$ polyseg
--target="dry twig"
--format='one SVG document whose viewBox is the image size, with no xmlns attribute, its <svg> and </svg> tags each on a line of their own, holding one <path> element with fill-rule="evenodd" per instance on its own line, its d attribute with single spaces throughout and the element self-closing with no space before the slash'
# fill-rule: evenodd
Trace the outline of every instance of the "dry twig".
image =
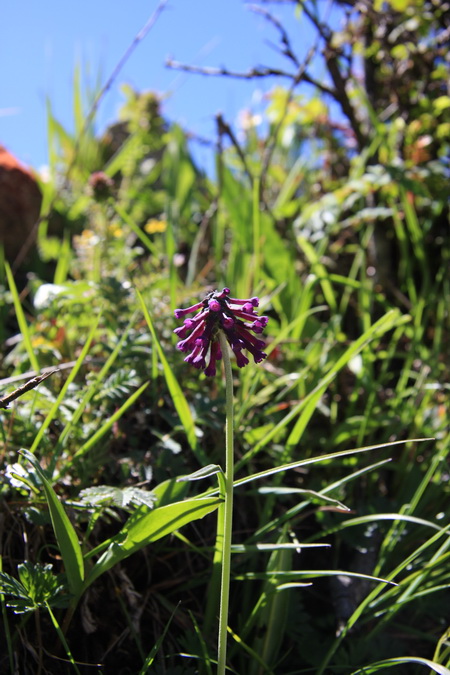
<svg viewBox="0 0 450 675">
<path fill-rule="evenodd" d="M 9 404 L 21 396 L 25 393 L 33 389 L 37 386 L 43 381 L 55 373 L 59 371 L 59 367 L 54 369 L 46 372 L 33 378 L 27 382 L 22 386 L 16 389 L 11 393 L 5 396 L 0 398 L 0 409 L 7 409 L 9 406 Z"/>
</svg>

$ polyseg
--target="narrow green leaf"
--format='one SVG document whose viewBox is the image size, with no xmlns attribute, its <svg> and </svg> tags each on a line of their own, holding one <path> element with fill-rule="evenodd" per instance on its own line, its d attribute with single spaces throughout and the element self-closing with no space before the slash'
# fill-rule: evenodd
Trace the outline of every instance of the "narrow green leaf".
<svg viewBox="0 0 450 675">
<path fill-rule="evenodd" d="M 347 365 L 349 361 L 362 351 L 374 338 L 379 337 L 387 331 L 405 321 L 405 317 L 401 316 L 397 310 L 391 310 L 374 324 L 355 341 L 334 364 L 327 374 L 302 402 L 304 404 L 302 412 L 287 440 L 287 446 L 296 446 L 299 442 L 303 432 L 317 407 L 318 402 L 331 382 L 342 368 Z M 406 320 L 410 320 L 408 315 Z"/>
<path fill-rule="evenodd" d="M 247 476 L 234 482 L 234 487 L 262 478 L 284 471 L 302 466 L 308 465 L 349 455 L 362 453 L 381 448 L 393 446 L 410 442 L 418 442 L 434 440 L 430 438 L 425 438 L 421 439 L 414 439 L 391 442 L 368 446 L 360 448 L 337 452 L 285 464 Z"/>
<path fill-rule="evenodd" d="M 54 627 L 63 646 L 65 650 L 68 660 L 71 664 L 76 674 L 80 675 L 80 672 L 75 661 L 65 637 L 63 631 L 59 625 L 55 615 L 53 613 L 49 603 L 46 603 L 46 608 L 48 612 Z"/>
<path fill-rule="evenodd" d="M 123 171 L 124 167 L 126 167 L 128 162 L 133 161 L 137 151 L 141 147 L 142 139 L 141 135 L 138 133 L 132 133 L 123 143 L 115 154 L 111 158 L 104 167 L 105 173 L 112 178 L 119 172 Z M 116 206 L 113 202 L 111 206 Z"/>
<path fill-rule="evenodd" d="M 64 398 L 69 387 L 78 373 L 90 348 L 91 343 L 96 331 L 100 317 L 98 317 L 94 323 L 89 334 L 86 342 L 76 362 L 59 394 L 37 434 L 30 449 L 30 452 L 34 453 L 38 446 L 45 432 L 55 417 L 60 405 Z"/>
<path fill-rule="evenodd" d="M 151 254 L 159 258 L 160 253 L 155 245 L 152 241 L 145 233 L 134 221 L 119 204 L 112 202 L 112 206 L 116 212 L 120 217 L 130 228 L 133 232 L 141 241 Z"/>
<path fill-rule="evenodd" d="M 12 639 L 9 618 L 6 608 L 5 595 L 0 591 L 0 601 L 3 624 L 3 633 L 7 648 L 10 673 L 13 673 L 15 669 L 14 663 L 15 659 L 14 656 L 15 652 Z M 3 571 L 3 556 L 0 554 L 0 590 L 2 586 L 1 582 L 2 580 L 2 576 L 6 574 Z M 9 575 L 5 576 L 9 578 Z M 5 656 L 5 662 L 6 660 L 6 654 Z"/>
<path fill-rule="evenodd" d="M 9 286 L 13 299 L 14 306 L 19 327 L 30 362 L 31 366 L 36 373 L 39 373 L 40 369 L 39 363 L 33 348 L 30 334 L 28 326 L 15 282 L 9 263 L 5 260 L 5 268 Z"/>
<path fill-rule="evenodd" d="M 221 466 L 217 465 L 210 464 L 200 469 L 199 470 L 188 475 L 185 475 L 178 478 L 178 481 L 191 481 L 200 480 L 209 477 L 218 473 L 222 472 Z"/>
<path fill-rule="evenodd" d="M 62 285 L 66 283 L 72 256 L 71 238 L 69 236 L 67 231 L 65 230 L 55 270 L 53 283 L 56 285 Z"/>
<path fill-rule="evenodd" d="M 313 503 L 317 501 L 322 502 L 324 501 L 332 505 L 336 508 L 341 509 L 344 511 L 350 511 L 351 509 L 336 499 L 331 498 L 312 490 L 306 489 L 286 487 L 277 485 L 275 486 L 263 486 L 258 489 L 259 494 L 291 495 L 304 495 Z"/>
<path fill-rule="evenodd" d="M 252 646 L 261 654 L 263 659 L 271 668 L 275 668 L 275 663 L 285 635 L 291 595 L 277 592 L 279 573 L 289 573 L 292 568 L 292 561 L 293 551 L 288 548 L 281 548 L 273 551 L 269 558 L 265 573 L 265 582 L 262 589 L 263 600 L 261 610 L 257 613 L 256 624 L 256 632 L 258 636 Z M 287 530 L 285 526 L 278 541 L 279 544 L 286 543 L 287 535 Z M 252 665 L 249 672 L 256 675 L 259 670 Z"/>
<path fill-rule="evenodd" d="M 352 672 L 351 675 L 366 675 L 397 665 L 404 663 L 417 663 L 425 666 L 431 669 L 440 675 L 450 675 L 450 670 L 442 665 L 424 658 L 411 656 L 409 657 L 399 657 L 385 660 L 374 663 Z"/>
<path fill-rule="evenodd" d="M 75 132 L 76 138 L 79 138 L 83 130 L 84 124 L 84 120 L 82 99 L 81 70 L 79 64 L 77 64 L 74 71 L 73 94 L 73 111 L 75 127 Z"/>
<path fill-rule="evenodd" d="M 138 296 L 145 318 L 150 330 L 161 363 L 163 367 L 164 376 L 175 407 L 179 416 L 187 437 L 189 444 L 199 460 L 201 464 L 207 464 L 207 459 L 204 453 L 198 445 L 195 429 L 194 420 L 186 398 L 177 380 L 174 375 L 162 348 L 155 331 L 152 320 L 143 299 L 141 294 L 137 291 Z"/>
<path fill-rule="evenodd" d="M 237 580 L 265 580 L 273 578 L 292 578 L 294 580 L 300 578 L 313 578 L 339 576 L 345 576 L 355 578 L 360 578 L 375 582 L 388 584 L 393 586 L 397 586 L 396 582 L 370 575 L 342 570 L 283 570 L 280 569 L 266 572 L 249 572 L 233 576 Z"/>
<path fill-rule="evenodd" d="M 89 440 L 80 447 L 73 457 L 74 460 L 86 454 L 109 430 L 114 424 L 145 390 L 148 386 L 150 382 L 146 382 L 128 398 L 124 404 L 105 422 Z"/>
<path fill-rule="evenodd" d="M 232 552 L 235 553 L 269 552 L 280 550 L 293 550 L 297 551 L 302 550 L 305 548 L 330 548 L 332 544 L 324 543 L 281 543 L 269 544 L 265 543 L 247 544 L 232 544 Z"/>
<path fill-rule="evenodd" d="M 62 505 L 35 456 L 30 451 L 24 450 L 20 450 L 21 454 L 30 462 L 41 480 L 48 505 L 54 531 L 64 564 L 70 591 L 78 599 L 82 588 L 84 576 L 84 570 L 83 557 L 76 533 Z"/>
<path fill-rule="evenodd" d="M 313 273 L 316 274 L 319 279 L 325 299 L 332 311 L 337 311 L 337 303 L 333 288 L 330 282 L 328 273 L 324 265 L 320 262 L 320 258 L 315 249 L 304 237 L 297 237 L 297 241 L 311 265 Z"/>
<path fill-rule="evenodd" d="M 139 675 L 144 675 L 148 672 L 148 668 L 152 665 L 155 657 L 166 635 L 175 614 L 176 608 L 172 613 L 165 627 L 163 632 L 154 645 L 147 656 L 143 665 L 140 671 Z"/>
<path fill-rule="evenodd" d="M 290 422 L 298 416 L 305 409 L 305 414 L 299 417 L 287 441 L 287 446 L 296 446 L 307 423 L 314 411 L 318 400 L 339 371 L 374 338 L 381 335 L 395 326 L 408 321 L 410 317 L 401 316 L 397 310 L 391 310 L 377 322 L 347 349 L 343 355 L 336 362 L 330 370 L 319 382 L 313 390 L 303 399 L 262 439 L 251 448 L 236 465 L 236 471 L 255 455 Z"/>
<path fill-rule="evenodd" d="M 131 327 L 134 326 L 136 316 L 134 312 L 121 337 L 94 380 L 87 389 L 72 416 L 60 434 L 57 444 L 54 450 L 54 464 L 59 455 L 59 452 L 64 446 L 66 440 L 72 429 L 74 429 L 78 423 L 89 402 L 95 394 L 98 389 L 116 360 L 129 334 Z"/>
</svg>

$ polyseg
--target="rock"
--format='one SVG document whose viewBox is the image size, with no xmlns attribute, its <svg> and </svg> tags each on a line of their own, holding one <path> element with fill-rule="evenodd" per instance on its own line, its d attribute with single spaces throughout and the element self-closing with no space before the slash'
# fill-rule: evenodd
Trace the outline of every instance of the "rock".
<svg viewBox="0 0 450 675">
<path fill-rule="evenodd" d="M 0 144 L 0 243 L 4 248 L 5 258 L 12 264 L 17 260 L 16 264 L 21 262 L 34 247 L 37 235 L 37 222 L 39 217 L 42 200 L 42 195 L 39 187 L 33 175 L 10 153 Z"/>
</svg>

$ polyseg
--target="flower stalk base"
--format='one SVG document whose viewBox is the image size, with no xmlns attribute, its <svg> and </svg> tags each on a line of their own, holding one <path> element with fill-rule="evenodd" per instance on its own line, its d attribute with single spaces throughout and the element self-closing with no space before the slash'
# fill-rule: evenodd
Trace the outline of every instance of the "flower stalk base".
<svg viewBox="0 0 450 675">
<path fill-rule="evenodd" d="M 225 477 L 225 500 L 223 512 L 224 521 L 223 525 L 221 587 L 218 645 L 218 675 L 224 675 L 226 667 L 227 637 L 231 566 L 232 527 L 233 507 L 234 452 L 233 423 L 233 382 L 230 356 L 225 335 L 220 330 L 219 337 L 225 373 L 226 389 L 226 419 L 225 434 L 226 440 Z"/>
</svg>

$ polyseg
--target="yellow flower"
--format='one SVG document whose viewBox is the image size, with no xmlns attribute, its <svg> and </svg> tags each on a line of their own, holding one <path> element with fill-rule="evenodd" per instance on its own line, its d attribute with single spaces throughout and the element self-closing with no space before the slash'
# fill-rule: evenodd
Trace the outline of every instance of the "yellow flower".
<svg viewBox="0 0 450 675">
<path fill-rule="evenodd" d="M 122 228 L 116 224 L 111 224 L 109 227 L 110 234 L 114 237 L 116 238 L 120 238 L 122 236 L 123 232 Z"/>
<path fill-rule="evenodd" d="M 161 233 L 165 231 L 167 227 L 167 223 L 166 220 L 160 219 L 151 219 L 144 225 L 144 230 L 149 234 Z"/>
</svg>

